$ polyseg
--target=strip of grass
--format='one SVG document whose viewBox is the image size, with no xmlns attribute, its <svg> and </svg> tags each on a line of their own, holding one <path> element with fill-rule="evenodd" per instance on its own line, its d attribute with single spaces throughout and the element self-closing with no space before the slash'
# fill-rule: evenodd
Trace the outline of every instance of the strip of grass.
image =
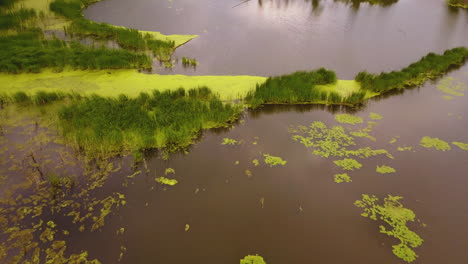
<svg viewBox="0 0 468 264">
<path fill-rule="evenodd" d="M 121 49 L 110 49 L 102 47 L 85 46 L 75 42 L 67 43 L 64 41 L 56 39 L 48 40 L 44 38 L 40 30 L 25 32 L 14 35 L 0 36 L 0 72 L 15 73 L 31 72 L 36 73 L 40 72 L 44 68 L 51 68 L 61 71 L 67 66 L 71 66 L 75 69 L 99 69 L 144 68 L 151 68 L 151 60 L 148 56 Z"/>
<path fill-rule="evenodd" d="M 255 91 L 250 92 L 246 98 L 247 102 L 254 107 L 264 104 L 287 104 L 310 103 L 352 104 L 362 102 L 366 97 L 367 93 L 359 91 L 354 92 L 347 96 L 343 96 L 335 90 L 330 88 L 330 86 L 336 87 L 337 81 L 336 74 L 332 71 L 322 68 L 315 71 L 305 72 L 301 71 L 286 75 L 268 78 L 264 83 L 257 85 Z"/>
<path fill-rule="evenodd" d="M 462 66 L 468 57 L 468 49 L 464 47 L 460 47 L 445 51 L 442 55 L 430 53 L 417 62 L 410 65 L 400 71 L 394 71 L 387 73 L 380 73 L 379 75 L 371 74 L 367 72 L 362 72 L 358 73 L 355 80 L 360 82 L 362 89 L 376 93 L 382 93 L 397 89 L 402 89 L 417 86 L 422 84 L 428 80 L 437 78 L 445 74 L 452 68 Z"/>
<path fill-rule="evenodd" d="M 456 7 L 467 8 L 468 8 L 468 1 L 466 0 L 447 0 L 447 4 L 450 6 Z"/>
</svg>

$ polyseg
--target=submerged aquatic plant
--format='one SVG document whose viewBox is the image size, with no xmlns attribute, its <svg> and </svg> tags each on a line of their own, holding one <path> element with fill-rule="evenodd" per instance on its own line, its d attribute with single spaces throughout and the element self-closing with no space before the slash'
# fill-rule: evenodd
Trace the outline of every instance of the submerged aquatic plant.
<svg viewBox="0 0 468 264">
<path fill-rule="evenodd" d="M 446 96 L 451 95 L 449 96 L 452 100 L 454 98 L 451 96 L 457 96 L 459 97 L 464 96 L 464 91 L 468 88 L 461 82 L 455 82 L 455 78 L 451 77 L 447 77 L 443 79 L 437 85 L 437 89 L 442 92 L 446 94 Z"/>
<path fill-rule="evenodd" d="M 157 182 L 161 184 L 173 186 L 177 184 L 179 182 L 175 179 L 171 179 L 164 177 L 159 177 L 155 179 L 156 181 Z"/>
<path fill-rule="evenodd" d="M 346 159 L 334 161 L 334 162 L 337 166 L 341 167 L 345 170 L 350 170 L 352 171 L 356 169 L 360 169 L 362 166 L 363 165 L 354 159 L 352 159 L 346 158 Z"/>
<path fill-rule="evenodd" d="M 265 163 L 267 164 L 271 167 L 275 166 L 280 165 L 284 166 L 287 162 L 280 157 L 273 156 L 268 154 L 264 154 L 265 159 L 264 160 Z"/>
<path fill-rule="evenodd" d="M 343 182 L 347 183 L 352 182 L 351 177 L 346 173 L 342 174 L 338 174 L 334 175 L 334 181 L 337 183 L 343 183 Z"/>
<path fill-rule="evenodd" d="M 434 148 L 437 150 L 446 151 L 451 150 L 451 149 L 450 145 L 446 142 L 438 138 L 433 138 L 426 136 L 422 138 L 420 142 L 420 145 L 426 148 Z"/>
<path fill-rule="evenodd" d="M 354 204 L 358 207 L 363 209 L 362 216 L 377 221 L 381 221 L 385 223 L 385 225 L 380 225 L 380 233 L 382 233 L 395 238 L 401 242 L 397 245 L 393 245 L 393 252 L 396 256 L 405 261 L 410 263 L 416 260 L 418 256 L 413 250 L 421 245 L 424 240 L 419 235 L 412 231 L 407 226 L 408 222 L 414 222 L 416 215 L 412 210 L 403 207 L 400 201 L 403 197 L 389 195 L 384 200 L 383 204 L 379 204 L 379 199 L 373 195 L 362 194 L 362 200 L 357 200 Z"/>
<path fill-rule="evenodd" d="M 452 142 L 452 144 L 458 147 L 463 150 L 468 150 L 468 143 L 458 142 Z"/>
<path fill-rule="evenodd" d="M 262 257 L 258 255 L 249 255 L 240 260 L 240 264 L 266 264 L 266 263 Z"/>
<path fill-rule="evenodd" d="M 351 124 L 353 125 L 363 123 L 363 119 L 360 117 L 347 114 L 340 114 L 335 116 L 335 120 L 340 123 L 347 124 Z"/>
<path fill-rule="evenodd" d="M 372 113 L 372 111 L 369 115 L 370 118 L 374 120 L 379 120 L 383 119 L 383 116 L 379 114 L 375 113 Z"/>
<path fill-rule="evenodd" d="M 377 166 L 376 171 L 377 172 L 383 174 L 393 173 L 397 171 L 393 168 L 389 166 L 383 165 L 381 166 Z"/>
</svg>

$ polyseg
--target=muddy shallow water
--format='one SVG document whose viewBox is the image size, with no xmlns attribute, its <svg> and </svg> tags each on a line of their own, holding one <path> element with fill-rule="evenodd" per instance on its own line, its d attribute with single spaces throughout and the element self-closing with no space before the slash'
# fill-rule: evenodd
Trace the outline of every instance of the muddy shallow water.
<svg viewBox="0 0 468 264">
<path fill-rule="evenodd" d="M 228 0 L 160 0 L 156 1 L 138 0 L 104 0 L 88 8 L 85 13 L 86 17 L 95 21 L 145 30 L 159 31 L 165 34 L 196 34 L 201 35 L 187 44 L 177 49 L 174 58 L 184 56 L 197 59 L 199 63 L 196 69 L 185 69 L 179 65 L 169 72 L 156 67 L 156 72 L 169 74 L 176 73 L 196 75 L 253 75 L 268 76 L 323 67 L 335 70 L 341 79 L 353 79 L 356 73 L 363 70 L 374 72 L 397 70 L 417 60 L 429 52 L 440 52 L 458 46 L 466 46 L 468 42 L 468 11 L 448 8 L 443 0 L 400 0 L 395 4 L 385 7 L 362 4 L 358 8 L 344 1 L 324 0 L 320 1 L 286 0 L 253 1 Z"/>
<path fill-rule="evenodd" d="M 125 194 L 127 204 L 108 219 L 102 231 L 91 233 L 78 233 L 71 237 L 69 247 L 87 249 L 92 256 L 98 258 L 104 263 L 115 263 L 122 244 L 127 248 L 122 263 L 238 263 L 240 258 L 248 254 L 261 254 L 268 263 L 402 263 L 391 253 L 391 246 L 398 241 L 379 233 L 378 223 L 360 216 L 361 210 L 352 204 L 364 194 L 374 194 L 381 198 L 389 194 L 404 196 L 403 204 L 414 211 L 420 221 L 409 226 L 426 241 L 416 251 L 420 257 L 415 263 L 435 264 L 442 263 L 466 263 L 468 259 L 465 248 L 468 243 L 468 211 L 466 206 L 468 177 L 468 152 L 453 146 L 451 151 L 443 152 L 418 146 L 422 136 L 438 137 L 449 142 L 456 141 L 468 142 L 468 97 L 459 97 L 446 101 L 433 82 L 422 87 L 378 101 L 372 101 L 354 114 L 368 120 L 371 112 L 383 115 L 371 134 L 377 138 L 376 143 L 366 138 L 356 140 L 358 145 L 385 149 L 395 156 L 394 160 L 381 156 L 359 160 L 363 165 L 362 169 L 350 173 L 354 182 L 338 184 L 333 181 L 333 175 L 343 171 L 332 163 L 333 158 L 320 158 L 302 145 L 292 140 L 287 128 L 291 125 L 307 125 L 315 121 L 322 121 L 328 125 L 338 125 L 331 111 L 317 106 L 270 106 L 254 112 L 246 112 L 242 122 L 230 130 L 209 131 L 204 133 L 199 143 L 191 147 L 188 154 L 176 154 L 166 161 L 158 157 L 157 153 L 146 156 L 148 173 L 143 164 L 134 169 L 143 171 L 130 181 L 126 188 L 121 186 L 131 172 L 129 164 L 119 176 L 113 176 L 102 193 L 114 191 Z M 163 176 L 166 168 L 174 168 L 176 173 L 167 176 L 180 182 L 174 186 L 161 186 L 154 181 L 155 176 Z M 262 162 L 262 153 L 277 155 L 287 161 L 287 165 L 271 168 Z M 468 66 L 449 74 L 457 80 L 468 84 Z M 387 164 L 396 169 L 397 173 L 382 175 L 375 172 L 376 165 Z M 227 137 L 246 141 L 241 146 L 222 146 L 221 141 Z M 412 146 L 415 151 L 397 151 L 398 146 Z M 115 230 L 125 227 L 125 235 L 116 235 Z M 393 145 L 388 142 L 397 135 L 399 139 Z M 252 159 L 259 159 L 261 164 L 255 167 Z M 248 169 L 254 176 L 248 177 L 244 171 Z M 187 223 L 190 230 L 184 230 Z"/>
</svg>

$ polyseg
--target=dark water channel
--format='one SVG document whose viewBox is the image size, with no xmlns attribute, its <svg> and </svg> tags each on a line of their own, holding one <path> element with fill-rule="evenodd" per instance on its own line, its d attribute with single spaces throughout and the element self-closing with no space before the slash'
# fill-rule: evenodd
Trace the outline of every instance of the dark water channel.
<svg viewBox="0 0 468 264">
<path fill-rule="evenodd" d="M 362 70 L 377 72 L 399 69 L 417 60 L 429 52 L 439 52 L 458 46 L 466 46 L 468 42 L 468 11 L 461 9 L 449 9 L 443 0 L 400 0 L 395 4 L 383 7 L 375 5 L 361 4 L 358 8 L 347 1 L 321 0 L 253 0 L 245 2 L 240 0 L 159 0 L 155 1 L 139 0 L 106 0 L 90 6 L 85 13 L 86 17 L 95 21 L 145 30 L 159 31 L 165 34 L 199 34 L 197 38 L 176 50 L 175 56 L 180 58 L 184 56 L 197 59 L 199 63 L 196 69 L 185 69 L 178 64 L 173 70 L 165 71 L 157 68 L 156 72 L 170 74 L 177 73 L 193 75 L 251 75 L 268 76 L 323 67 L 335 70 L 341 79 L 354 79 L 355 74 Z"/>
<path fill-rule="evenodd" d="M 350 173 L 353 182 L 338 184 L 333 181 L 333 175 L 343 172 L 328 159 L 315 156 L 304 146 L 292 140 L 287 128 L 291 125 L 307 125 L 314 121 L 322 121 L 328 125 L 338 125 L 331 110 L 315 106 L 271 106 L 245 115 L 242 122 L 231 129 L 205 132 L 199 143 L 193 146 L 187 154 L 178 154 L 165 161 L 157 157 L 147 156 L 149 172 L 140 174 L 125 188 L 120 186 L 121 179 L 115 177 L 109 190 L 126 194 L 128 204 L 108 220 L 102 232 L 76 235 L 72 245 L 76 248 L 85 248 L 104 263 L 115 263 L 120 241 L 116 239 L 115 230 L 125 226 L 124 243 L 127 249 L 122 263 L 181 263 L 232 264 L 239 263 L 239 259 L 248 254 L 261 254 L 269 264 L 280 263 L 321 263 L 325 264 L 346 263 L 372 264 L 377 263 L 402 263 L 391 253 L 391 246 L 397 242 L 379 233 L 378 223 L 360 216 L 361 210 L 352 204 L 364 194 L 374 194 L 381 198 L 389 194 L 404 196 L 403 204 L 414 211 L 426 228 L 417 223 L 409 226 L 426 241 L 416 251 L 420 257 L 415 263 L 434 264 L 447 263 L 458 264 L 467 263 L 466 245 L 468 245 L 468 208 L 466 204 L 468 200 L 468 152 L 453 146 L 451 151 L 443 152 L 418 146 L 422 136 L 438 137 L 449 142 L 456 141 L 468 142 L 468 96 L 445 101 L 433 82 L 422 87 L 378 101 L 372 101 L 354 114 L 368 120 L 369 113 L 374 112 L 383 115 L 371 134 L 377 138 L 376 143 L 366 138 L 357 140 L 358 145 L 386 149 L 395 156 L 394 160 L 381 156 L 360 160 L 364 168 Z M 154 178 L 163 175 L 166 168 L 173 168 L 177 172 L 169 177 L 180 181 L 177 185 L 164 187 L 155 183 Z M 271 168 L 262 162 L 262 153 L 279 156 L 287 161 L 287 165 Z M 449 74 L 456 80 L 468 83 L 468 66 Z M 396 169 L 396 173 L 383 175 L 375 172 L 376 165 L 387 164 Z M 224 146 L 220 143 L 226 137 L 245 140 L 241 146 Z M 398 146 L 413 146 L 415 151 L 397 151 Z M 395 135 L 401 137 L 393 144 L 388 143 Z M 253 166 L 252 159 L 260 159 L 261 165 Z M 247 169 L 253 173 L 251 178 L 244 173 Z M 185 224 L 190 224 L 190 229 L 185 233 Z M 136 170 L 146 170 L 142 164 Z"/>
</svg>

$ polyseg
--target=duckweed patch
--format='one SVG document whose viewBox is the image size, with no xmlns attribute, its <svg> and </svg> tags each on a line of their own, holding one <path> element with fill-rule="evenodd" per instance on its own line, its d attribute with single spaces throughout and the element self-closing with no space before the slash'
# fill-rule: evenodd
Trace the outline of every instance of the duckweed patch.
<svg viewBox="0 0 468 264">
<path fill-rule="evenodd" d="M 335 164 L 345 170 L 350 170 L 352 171 L 356 169 L 360 169 L 362 166 L 363 165 L 356 160 L 347 158 L 346 159 L 334 161 Z"/>
<path fill-rule="evenodd" d="M 253 161 L 252 159 L 252 163 L 255 165 L 253 166 L 259 166 L 260 163 L 258 159 L 254 159 Z"/>
<path fill-rule="evenodd" d="M 175 174 L 175 170 L 172 168 L 166 168 L 164 173 L 167 177 L 168 174 Z"/>
<path fill-rule="evenodd" d="M 383 119 L 383 116 L 379 114 L 375 113 L 372 113 L 372 111 L 369 115 L 370 118 L 374 120 L 379 120 Z"/>
<path fill-rule="evenodd" d="M 377 166 L 376 171 L 377 172 L 382 174 L 395 173 L 396 171 L 395 169 L 389 166 L 383 165 L 381 166 Z"/>
<path fill-rule="evenodd" d="M 280 157 L 273 156 L 268 154 L 264 154 L 264 162 L 271 167 L 280 165 L 283 166 L 288 162 L 284 160 Z"/>
<path fill-rule="evenodd" d="M 240 260 L 240 264 L 266 264 L 266 263 L 262 257 L 258 255 L 249 255 Z"/>
<path fill-rule="evenodd" d="M 342 174 L 338 174 L 334 175 L 334 182 L 339 183 L 347 183 L 352 182 L 351 177 L 346 173 Z"/>
<path fill-rule="evenodd" d="M 421 139 L 420 144 L 422 147 L 429 148 L 434 148 L 437 150 L 446 151 L 451 150 L 451 149 L 450 145 L 446 142 L 438 138 L 433 138 L 426 136 Z"/>
<path fill-rule="evenodd" d="M 220 144 L 225 145 L 237 145 L 241 144 L 240 141 L 234 139 L 228 138 L 224 138 L 222 143 Z"/>
<path fill-rule="evenodd" d="M 406 151 L 413 151 L 413 147 L 409 146 L 400 146 L 396 149 L 399 151 L 403 151 L 401 152 Z"/>
<path fill-rule="evenodd" d="M 414 222 L 416 217 L 415 213 L 411 210 L 403 207 L 400 201 L 403 197 L 388 195 L 384 200 L 384 202 L 379 204 L 379 199 L 373 195 L 362 194 L 362 200 L 358 200 L 353 204 L 364 211 L 361 215 L 372 220 L 384 222 L 385 225 L 379 225 L 380 233 L 399 239 L 400 243 L 392 246 L 394 254 L 399 258 L 409 263 L 415 261 L 418 256 L 415 252 L 414 249 L 422 245 L 424 240 L 417 234 L 409 229 L 408 222 Z"/>
<path fill-rule="evenodd" d="M 445 99 L 450 97 L 449 101 L 450 100 L 454 98 L 453 96 L 459 97 L 464 96 L 464 92 L 467 88 L 464 83 L 460 82 L 457 82 L 457 80 L 450 76 L 441 80 L 437 85 L 437 89 L 445 94 L 443 97 Z"/>
<path fill-rule="evenodd" d="M 179 182 L 175 179 L 171 179 L 164 177 L 159 177 L 155 179 L 156 181 L 157 182 L 161 184 L 173 186 L 177 184 Z"/>
<path fill-rule="evenodd" d="M 340 114 L 335 116 L 335 120 L 340 123 L 345 124 L 351 124 L 353 125 L 363 123 L 363 119 L 360 117 L 347 114 Z"/>
<path fill-rule="evenodd" d="M 452 142 L 452 144 L 458 147 L 463 150 L 468 150 L 468 143 L 458 142 Z"/>
</svg>

